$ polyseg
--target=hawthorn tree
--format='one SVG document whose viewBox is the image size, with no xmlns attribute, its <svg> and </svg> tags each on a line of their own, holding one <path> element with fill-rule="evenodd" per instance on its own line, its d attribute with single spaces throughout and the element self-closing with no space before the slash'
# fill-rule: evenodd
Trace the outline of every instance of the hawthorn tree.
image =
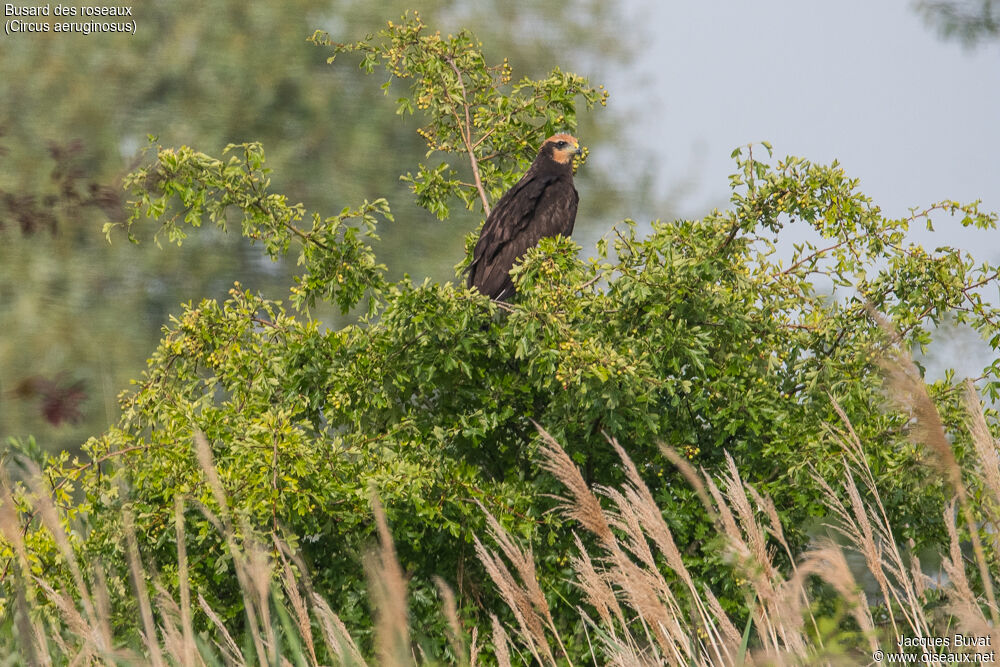
<svg viewBox="0 0 1000 667">
<path fill-rule="evenodd" d="M 444 636 L 431 577 L 441 576 L 456 590 L 467 622 L 487 622 L 493 599 L 471 545 L 473 534 L 484 534 L 482 506 L 533 548 L 544 591 L 563 609 L 580 600 L 566 580 L 573 529 L 550 511 L 558 484 L 538 467 L 536 422 L 561 442 L 593 483 L 612 484 L 622 479 L 610 436 L 638 463 L 693 571 L 734 610 L 743 602 L 742 590 L 726 589 L 717 535 L 694 492 L 658 449 L 664 442 L 710 473 L 731 453 L 745 480 L 773 498 L 792 545 L 801 549 L 824 506 L 818 477 L 833 475 L 841 456 L 826 427 L 838 420 L 831 398 L 844 408 L 859 436 L 894 520 L 918 549 L 937 542 L 944 532 L 938 509 L 951 490 L 920 463 L 924 453 L 908 439 L 909 414 L 886 408 L 879 357 L 891 342 L 872 312 L 884 313 L 909 347 L 925 348 L 940 322 L 957 322 L 976 328 L 995 350 L 1000 344 L 997 308 L 985 297 L 997 287 L 998 269 L 945 246 L 930 252 L 905 240 L 907 226 L 951 214 L 967 225 L 994 228 L 997 216 L 950 200 L 914 210 L 908 219 L 888 219 L 837 164 L 817 165 L 796 157 L 775 159 L 768 144 L 736 150 L 730 207 L 695 220 L 655 221 L 647 232 L 629 220 L 612 226 L 587 261 L 568 238 L 545 239 L 514 269 L 518 298 L 497 304 L 457 283 L 390 282 L 369 243 L 390 210 L 381 198 L 325 218 L 271 190 L 262 146 L 251 143 L 228 147 L 220 159 L 189 148 L 156 148 L 151 162 L 127 177 L 133 212 L 125 230 L 155 220 L 163 237 L 178 242 L 199 225 L 233 226 L 273 258 L 295 250 L 302 270 L 291 291 L 291 308 L 234 286 L 228 300 L 187 304 L 168 326 L 142 377 L 121 398 L 121 422 L 86 444 L 87 459 L 52 458 L 45 469 L 56 499 L 87 525 L 74 544 L 87 559 L 104 564 L 122 623 L 134 618 L 121 536 L 124 507 L 134 517 L 144 562 L 160 564 L 159 581 L 176 588 L 174 502 L 183 498 L 192 584 L 228 622 L 238 626 L 242 602 L 222 538 L 200 506 L 238 517 L 237 531 L 279 536 L 305 557 L 314 586 L 356 631 L 370 629 L 361 557 L 373 531 L 369 502 L 373 489 L 384 505 L 412 591 L 411 612 L 427 636 Z M 508 64 L 488 65 L 470 33 L 440 36 L 410 14 L 369 39 L 333 47 L 336 54 L 360 55 L 364 69 L 385 68 L 401 114 L 421 114 L 428 161 L 404 175 L 419 203 L 445 220 L 454 204 L 483 210 L 517 179 L 545 135 L 576 128 L 578 106 L 600 106 L 607 95 L 581 77 L 556 69 L 543 80 L 515 79 Z M 949 376 L 931 386 L 962 463 L 965 444 L 958 385 Z M 190 443 L 199 431 L 208 440 L 230 507 L 219 508 Z M 23 517 L 39 573 L 67 577 L 47 534 Z M 788 225 L 809 225 L 817 239 L 780 260 L 773 241 Z M 357 314 L 357 323 L 330 331 L 310 315 L 320 299 Z M 991 401 L 1000 391 L 995 361 L 976 381 Z M 977 489 L 975 470 L 967 470 L 969 488 Z"/>
</svg>

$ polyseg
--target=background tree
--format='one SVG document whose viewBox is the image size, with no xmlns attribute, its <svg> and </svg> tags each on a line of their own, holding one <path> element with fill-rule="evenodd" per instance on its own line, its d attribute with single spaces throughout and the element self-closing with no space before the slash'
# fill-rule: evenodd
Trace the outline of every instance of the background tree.
<svg viewBox="0 0 1000 667">
<path fill-rule="evenodd" d="M 940 31 L 943 37 L 957 40 L 970 47 L 995 40 L 1000 34 L 1000 7 L 992 0 L 939 0 L 918 2 L 916 7 L 928 23 Z"/>
</svg>

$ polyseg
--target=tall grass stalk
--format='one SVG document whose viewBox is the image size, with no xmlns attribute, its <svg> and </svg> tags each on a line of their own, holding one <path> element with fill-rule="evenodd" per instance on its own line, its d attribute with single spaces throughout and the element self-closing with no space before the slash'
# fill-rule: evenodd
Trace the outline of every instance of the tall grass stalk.
<svg viewBox="0 0 1000 667">
<path fill-rule="evenodd" d="M 787 542 L 774 501 L 742 480 L 737 462 L 727 455 L 725 468 L 715 475 L 696 469 L 669 447 L 663 450 L 698 494 L 729 558 L 732 580 L 745 590 L 750 617 L 740 619 L 727 612 L 712 591 L 695 579 L 663 513 L 622 445 L 610 437 L 626 480 L 620 485 L 591 487 L 562 447 L 540 426 L 540 466 L 565 486 L 557 511 L 580 528 L 570 562 L 583 603 L 571 616 L 553 607 L 539 583 L 531 547 L 521 545 L 484 509 L 488 534 L 475 537 L 476 551 L 514 622 L 505 628 L 496 609 L 490 615 L 490 653 L 478 642 L 478 629 L 463 626 L 455 596 L 442 580 L 437 580 L 450 648 L 459 663 L 571 665 L 575 657 L 563 635 L 570 628 L 585 638 L 589 663 L 615 665 L 858 664 L 880 648 L 891 649 L 900 637 L 936 637 L 959 632 L 1000 642 L 989 563 L 1000 553 L 1000 455 L 971 384 L 964 397 L 981 487 L 982 511 L 991 540 L 978 541 L 979 527 L 962 476 L 926 390 L 914 381 L 904 358 L 886 370 L 892 395 L 915 415 L 922 444 L 934 453 L 937 468 L 955 491 L 954 499 L 940 510 L 949 539 L 940 560 L 944 577 L 930 578 L 914 554 L 899 543 L 860 440 L 840 406 L 833 402 L 842 422 L 827 429 L 842 453 L 838 479 L 815 478 L 824 490 L 833 538 L 818 538 L 798 559 Z M 191 591 L 184 519 L 185 498 L 175 499 L 178 586 L 175 599 L 157 579 L 156 565 L 142 560 L 130 513 L 124 513 L 125 547 L 142 632 L 138 644 L 112 632 L 110 594 L 99 563 L 81 566 L 72 533 L 37 469 L 24 489 L 0 478 L 0 534 L 11 549 L 16 596 L 10 606 L 17 638 L 14 664 L 109 663 L 121 664 L 232 665 L 270 664 L 407 665 L 429 663 L 410 637 L 406 577 L 398 561 L 385 514 L 376 498 L 372 504 L 378 542 L 366 558 L 374 612 L 375 650 L 370 661 L 343 621 L 311 586 L 304 562 L 274 533 L 266 543 L 230 516 L 228 500 L 214 467 L 208 442 L 197 431 L 192 442 L 217 508 L 199 507 L 224 538 L 243 597 L 245 616 L 243 635 L 236 637 L 200 593 Z M 23 516 L 28 513 L 46 530 L 66 564 L 67 585 L 32 573 Z M 838 598 L 847 615 L 834 629 L 816 617 L 815 584 L 819 580 Z M 958 516 L 972 546 L 975 577 L 968 575 Z M 867 594 L 858 581 L 869 575 L 875 586 Z M 213 630 L 195 632 L 197 615 Z M 944 608 L 931 611 L 932 598 L 945 600 Z M 779 553 L 792 567 L 779 568 Z M 57 617 L 40 612 L 45 604 Z"/>
</svg>

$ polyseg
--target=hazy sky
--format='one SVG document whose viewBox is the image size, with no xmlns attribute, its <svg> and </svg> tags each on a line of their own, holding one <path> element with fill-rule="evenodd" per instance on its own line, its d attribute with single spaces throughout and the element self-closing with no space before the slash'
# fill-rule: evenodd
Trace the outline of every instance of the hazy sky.
<svg viewBox="0 0 1000 667">
<path fill-rule="evenodd" d="M 626 24 L 643 30 L 651 50 L 607 82 L 618 110 L 628 109 L 635 145 L 657 151 L 656 180 L 662 192 L 673 192 L 686 183 L 676 214 L 696 218 L 712 207 L 726 208 L 729 194 L 727 176 L 733 171 L 732 148 L 752 142 L 770 141 L 777 156 L 792 154 L 825 164 L 837 158 L 850 176 L 860 178 L 860 189 L 893 218 L 907 216 L 909 207 L 924 207 L 942 199 L 983 200 L 984 210 L 1000 211 L 1000 42 L 971 50 L 941 37 L 906 0 L 846 1 L 831 3 L 758 0 L 754 2 L 625 0 Z M 929 234 L 921 224 L 911 229 L 910 239 L 931 249 L 944 244 L 964 248 L 979 260 L 1000 261 L 1000 231 L 963 230 L 956 220 L 943 216 L 935 219 L 936 234 Z M 993 355 L 973 332 L 949 330 L 939 361 L 928 359 L 930 376 L 940 376 L 945 366 L 955 367 L 961 375 L 976 376 Z M 805 229 L 794 225 L 783 230 L 779 245 L 789 249 Z"/>
<path fill-rule="evenodd" d="M 679 207 L 684 215 L 697 215 L 710 206 L 723 206 L 728 198 L 727 176 L 732 170 L 731 149 L 752 141 L 770 140 L 777 155 L 795 154 L 821 163 L 839 159 L 849 174 L 861 179 L 861 189 L 893 217 L 905 215 L 909 206 L 924 206 L 941 199 L 982 200 L 987 209 L 1000 211 L 1000 47 L 995 43 L 971 51 L 954 41 L 943 41 L 904 0 L 848 1 L 830 3 L 765 0 L 753 2 L 661 2 L 627 0 L 628 22 L 642 26 L 653 48 L 610 90 L 633 112 L 635 140 L 663 151 L 657 181 L 666 189 L 686 180 L 694 185 Z M 967 235 L 952 232 L 959 225 L 942 222 L 938 228 L 953 238 L 933 241 L 976 248 L 982 260 L 1000 254 L 998 233 Z"/>
</svg>

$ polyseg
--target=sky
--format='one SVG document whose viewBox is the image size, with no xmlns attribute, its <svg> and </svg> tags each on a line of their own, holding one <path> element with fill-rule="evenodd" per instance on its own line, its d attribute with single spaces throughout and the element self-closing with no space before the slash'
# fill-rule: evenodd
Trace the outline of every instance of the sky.
<svg viewBox="0 0 1000 667">
<path fill-rule="evenodd" d="M 906 0 L 846 1 L 831 3 L 760 0 L 753 2 L 664 2 L 624 0 L 625 25 L 639 29 L 649 47 L 634 63 L 612 74 L 608 83 L 614 109 L 628 116 L 632 144 L 656 151 L 653 174 L 660 192 L 681 193 L 672 214 L 696 219 L 712 208 L 727 207 L 733 148 L 752 142 L 770 141 L 776 156 L 797 155 L 821 164 L 839 160 L 848 175 L 860 179 L 859 188 L 891 217 L 907 217 L 911 207 L 924 208 L 939 200 L 982 201 L 984 210 L 1000 211 L 1000 41 L 972 49 L 941 37 Z M 964 230 L 955 218 L 936 216 L 934 234 L 921 225 L 911 227 L 909 239 L 930 249 L 947 244 L 968 251 L 978 260 L 1000 261 L 1000 231 Z M 925 360 L 930 377 L 940 377 L 948 365 L 962 375 L 975 376 L 993 355 L 972 331 L 952 330 Z M 806 229 L 795 225 L 784 228 L 779 244 L 788 251 Z"/>
<path fill-rule="evenodd" d="M 632 140 L 641 146 L 657 146 L 656 180 L 661 187 L 671 189 L 688 184 L 678 212 L 689 217 L 727 202 L 732 148 L 752 142 L 770 141 L 777 155 L 798 155 L 823 164 L 838 159 L 850 175 L 860 179 L 860 188 L 894 218 L 942 199 L 983 200 L 986 209 L 1000 211 L 1000 47 L 997 43 L 971 50 L 954 41 L 944 41 L 905 0 L 847 1 L 832 3 L 775 1 L 682 3 L 626 0 L 627 22 L 643 29 L 651 49 L 607 86 L 632 113 Z M 937 227 L 950 237 L 947 243 L 986 252 L 994 260 L 1000 252 L 998 233 L 962 233 L 957 224 L 943 222 Z"/>
</svg>

